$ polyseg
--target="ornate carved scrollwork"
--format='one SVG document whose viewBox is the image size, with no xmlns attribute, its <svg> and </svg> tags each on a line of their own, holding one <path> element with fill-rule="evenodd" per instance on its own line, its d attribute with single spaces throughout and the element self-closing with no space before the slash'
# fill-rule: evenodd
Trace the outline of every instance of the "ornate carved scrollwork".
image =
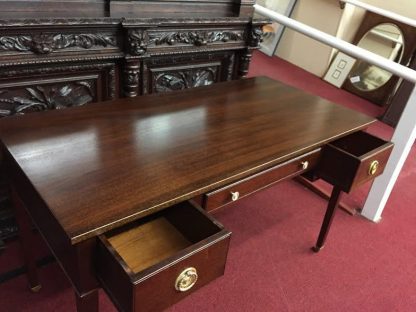
<svg viewBox="0 0 416 312">
<path fill-rule="evenodd" d="M 222 41 L 220 42 L 236 41 L 243 40 L 244 35 L 243 31 L 211 31 L 213 32 L 208 32 L 207 36 L 208 38 L 208 42 L 212 43 L 213 42 L 217 42 Z"/>
<path fill-rule="evenodd" d="M 128 40 L 129 50 L 130 54 L 138 56 L 145 54 L 147 50 L 147 47 L 148 43 L 145 37 L 145 35 L 144 31 L 135 30 L 131 30 L 128 34 Z"/>
<path fill-rule="evenodd" d="M 70 83 L 51 85 L 42 85 L 14 90 L 0 90 L 0 116 L 3 117 L 18 114 L 24 114 L 33 111 L 40 111 L 54 109 L 60 109 L 73 106 L 80 106 L 92 102 L 94 99 L 95 81 L 79 81 Z"/>
<path fill-rule="evenodd" d="M 160 45 L 166 44 L 170 45 L 181 44 L 188 44 L 196 46 L 203 46 L 209 43 L 220 42 L 227 42 L 231 40 L 237 41 L 239 40 L 243 40 L 243 31 L 190 31 L 186 32 L 174 32 L 152 33 L 149 34 L 149 44 Z"/>
<path fill-rule="evenodd" d="M 164 92 L 177 90 L 181 90 L 189 88 L 213 84 L 216 80 L 217 74 L 217 67 L 208 67 L 204 68 L 172 71 L 160 73 L 154 76 L 154 92 Z"/>
<path fill-rule="evenodd" d="M 30 52 L 37 54 L 47 54 L 57 50 L 60 50 L 73 47 L 88 49 L 99 46 L 99 47 L 116 46 L 117 44 L 115 36 L 104 34 L 50 34 L 40 33 L 42 34 L 30 35 L 4 36 L 0 37 L 0 50 L 7 51 Z"/>
<path fill-rule="evenodd" d="M 161 45 L 165 44 L 172 45 L 179 43 L 188 44 L 192 44 L 198 46 L 206 45 L 207 43 L 202 33 L 196 32 L 164 32 L 166 33 L 150 34 L 149 37 L 149 43 L 157 45 Z"/>
</svg>

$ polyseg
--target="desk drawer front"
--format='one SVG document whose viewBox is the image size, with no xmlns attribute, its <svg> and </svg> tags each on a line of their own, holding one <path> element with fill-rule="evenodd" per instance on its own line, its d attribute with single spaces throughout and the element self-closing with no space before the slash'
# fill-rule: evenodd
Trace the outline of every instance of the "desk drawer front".
<svg viewBox="0 0 416 312">
<path fill-rule="evenodd" d="M 229 245 L 230 233 L 205 213 L 186 203 L 175 206 L 122 229 L 100 237 L 98 275 L 104 287 L 118 308 L 124 311 L 158 311 L 166 308 L 223 274 Z"/>
<path fill-rule="evenodd" d="M 329 144 L 324 148 L 322 157 L 317 170 L 317 175 L 332 184 L 340 187 L 343 191 L 348 192 L 356 187 L 365 183 L 373 179 L 377 176 L 383 173 L 386 164 L 393 148 L 393 144 L 365 132 L 360 131 L 347 136 Z"/>
<path fill-rule="evenodd" d="M 243 197 L 273 184 L 284 179 L 298 175 L 315 167 L 318 162 L 320 153 L 320 149 L 319 149 L 291 160 L 249 177 L 243 180 L 211 192 L 204 195 L 203 206 L 207 211 L 211 211 L 237 200 Z"/>
</svg>

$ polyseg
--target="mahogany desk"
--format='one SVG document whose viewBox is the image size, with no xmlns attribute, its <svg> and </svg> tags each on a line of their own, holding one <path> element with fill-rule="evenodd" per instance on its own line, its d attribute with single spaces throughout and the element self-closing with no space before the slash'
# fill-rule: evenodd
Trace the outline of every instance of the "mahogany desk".
<svg viewBox="0 0 416 312">
<path fill-rule="evenodd" d="M 354 143 L 383 154 L 378 161 L 380 168 L 388 157 L 384 144 L 362 135 L 359 130 L 366 128 L 374 119 L 266 78 L 263 77 L 223 83 L 174 93 L 122 99 L 58 111 L 51 111 L 7 118 L 0 121 L 1 141 L 24 247 L 29 279 L 32 288 L 39 287 L 31 247 L 32 237 L 28 215 L 44 238 L 75 289 L 78 311 L 98 311 L 97 289 L 102 284 L 120 310 L 137 310 L 140 306 L 144 307 L 155 288 L 169 287 L 156 295 L 163 298 L 153 309 L 160 309 L 182 298 L 197 279 L 196 272 L 188 271 L 176 280 L 168 281 L 182 271 L 181 261 L 195 260 L 200 266 L 199 287 L 223 273 L 230 233 L 200 209 L 181 203 L 201 195 L 202 206 L 207 210 L 212 210 L 277 181 L 313 170 L 336 185 L 337 192 L 348 191 L 357 180 L 337 183 L 340 176 L 332 176 L 332 172 L 350 172 L 348 160 L 334 170 L 332 160 L 321 162 L 337 149 L 348 148 L 331 144 L 346 138 Z M 174 226 L 184 226 L 184 234 L 191 242 L 191 246 L 185 244 L 185 249 L 139 274 L 129 266 L 111 240 L 146 220 L 155 225 L 151 216 L 166 213 L 171 215 L 166 217 Z M 371 175 L 367 167 L 365 173 L 356 172 L 360 180 L 369 180 Z M 325 228 L 330 225 L 334 204 L 327 215 Z M 145 280 L 157 279 L 168 271 L 157 283 L 140 284 Z M 361 163 L 371 160 L 357 155 Z M 331 145 L 329 152 L 322 152 Z"/>
</svg>

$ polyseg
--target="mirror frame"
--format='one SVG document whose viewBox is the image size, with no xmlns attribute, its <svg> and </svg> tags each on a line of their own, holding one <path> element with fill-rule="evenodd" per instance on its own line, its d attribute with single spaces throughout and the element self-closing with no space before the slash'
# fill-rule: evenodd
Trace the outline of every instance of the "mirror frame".
<svg viewBox="0 0 416 312">
<path fill-rule="evenodd" d="M 400 63 L 402 65 L 407 66 L 411 60 L 414 53 L 415 53 L 416 43 L 415 28 L 411 26 L 395 21 L 391 19 L 372 12 L 366 12 L 363 21 L 354 37 L 353 44 L 357 46 L 360 41 L 367 33 L 369 31 L 378 25 L 387 23 L 396 25 L 399 28 L 403 35 L 404 47 L 402 57 Z M 398 87 L 400 80 L 399 76 L 393 75 L 384 85 L 376 89 L 364 91 L 357 88 L 352 84 L 348 78 L 345 81 L 342 88 L 372 102 L 380 106 L 385 106 L 389 104 L 394 94 Z"/>
</svg>

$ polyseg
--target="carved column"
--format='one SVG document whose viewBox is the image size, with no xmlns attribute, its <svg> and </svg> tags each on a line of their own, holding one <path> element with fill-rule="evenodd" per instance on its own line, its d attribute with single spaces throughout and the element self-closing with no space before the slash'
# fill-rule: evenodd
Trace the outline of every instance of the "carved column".
<svg viewBox="0 0 416 312">
<path fill-rule="evenodd" d="M 140 60 L 142 59 L 137 57 L 141 57 L 146 54 L 148 42 L 147 33 L 142 29 L 128 29 L 127 34 L 127 38 L 128 52 L 132 58 L 128 59 L 125 66 L 124 71 L 124 95 L 127 97 L 134 97 L 140 94 L 139 90 Z"/>
<path fill-rule="evenodd" d="M 249 66 L 252 56 L 252 51 L 258 49 L 263 36 L 262 25 L 251 25 L 248 32 L 247 41 L 248 47 L 240 55 L 239 59 L 238 74 L 238 78 L 243 78 L 248 74 Z"/>
<path fill-rule="evenodd" d="M 227 75 L 227 81 L 229 81 L 233 79 L 234 77 L 234 73 L 235 59 L 235 55 L 233 54 L 228 58 Z"/>
<path fill-rule="evenodd" d="M 239 57 L 238 77 L 239 78 L 243 78 L 247 76 L 249 69 L 249 65 L 252 57 L 252 53 L 251 49 L 246 49 Z"/>
<path fill-rule="evenodd" d="M 131 60 L 127 61 L 123 72 L 124 82 L 124 95 L 127 97 L 135 97 L 139 95 L 139 83 L 140 65 L 140 61 L 138 60 L 129 61 Z"/>
</svg>

